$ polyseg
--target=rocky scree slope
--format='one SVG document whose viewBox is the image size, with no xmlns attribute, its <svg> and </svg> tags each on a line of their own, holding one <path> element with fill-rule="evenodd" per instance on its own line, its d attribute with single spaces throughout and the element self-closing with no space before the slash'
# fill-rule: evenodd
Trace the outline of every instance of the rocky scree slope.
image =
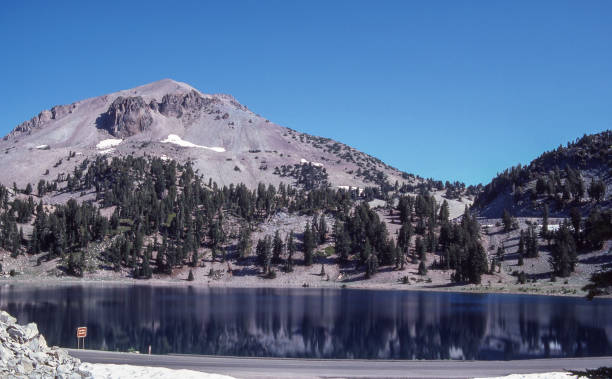
<svg viewBox="0 0 612 379">
<path fill-rule="evenodd" d="M 36 323 L 30 323 L 24 326 L 17 324 L 16 319 L 4 311 L 0 311 L 0 378 L 50 378 L 67 379 L 92 378 L 92 374 L 83 368 L 79 359 L 69 356 L 67 352 L 57 347 L 48 347 L 45 339 L 39 332 Z"/>
<path fill-rule="evenodd" d="M 0 183 L 11 187 L 14 181 L 20 188 L 30 183 L 35 186 L 39 179 L 51 180 L 98 155 L 152 155 L 184 162 L 191 161 L 202 174 L 221 185 L 244 183 L 253 189 L 259 182 L 295 184 L 300 165 L 311 165 L 321 172 L 332 186 L 377 186 L 382 183 L 416 185 L 424 181 L 420 178 L 401 172 L 373 157 L 330 139 L 308 135 L 275 124 L 253 112 L 230 96 L 205 94 L 186 84 L 167 79 L 135 88 L 54 107 L 19 125 L 0 141 Z"/>
</svg>

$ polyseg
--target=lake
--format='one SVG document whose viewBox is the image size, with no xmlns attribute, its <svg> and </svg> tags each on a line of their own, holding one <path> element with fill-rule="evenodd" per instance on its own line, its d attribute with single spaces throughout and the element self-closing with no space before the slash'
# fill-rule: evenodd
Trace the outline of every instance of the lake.
<svg viewBox="0 0 612 379">
<path fill-rule="evenodd" d="M 488 360 L 612 355 L 612 300 L 521 295 L 471 294 L 438 292 L 386 291 L 342 289 L 263 289 L 168 287 L 140 285 L 62 285 L 40 286 L 1 284 L 0 289 L 0 308 L 17 317 L 20 323 L 36 322 L 50 345 L 76 347 L 76 327 L 88 326 L 87 348 L 126 351 L 132 348 L 146 353 L 150 344 L 153 353 L 177 353 L 244 356 L 393 359 L 471 359 Z"/>
</svg>

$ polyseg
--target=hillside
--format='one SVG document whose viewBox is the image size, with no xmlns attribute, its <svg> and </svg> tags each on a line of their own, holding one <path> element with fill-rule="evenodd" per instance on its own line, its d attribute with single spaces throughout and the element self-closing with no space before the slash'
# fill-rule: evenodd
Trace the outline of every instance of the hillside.
<svg viewBox="0 0 612 379">
<path fill-rule="evenodd" d="M 164 80 L 148 85 L 53 108 L 19 125 L 0 142 L 0 241 L 0 274 L 39 278 L 76 277 L 114 280 L 135 279 L 180 280 L 188 276 L 199 282 L 257 285 L 263 279 L 275 286 L 323 283 L 333 286 L 355 281 L 383 287 L 418 283 L 448 284 L 452 274 L 457 282 L 480 283 L 486 260 L 480 243 L 475 219 L 455 222 L 471 204 L 475 189 L 459 182 L 445 183 L 400 172 L 375 158 L 336 141 L 304 134 L 275 124 L 249 110 L 229 95 L 206 95 L 183 83 Z M 442 263 L 425 279 L 427 265 Z M 438 257 L 441 249 L 453 245 L 453 251 Z"/>
<path fill-rule="evenodd" d="M 485 273 L 486 257 L 480 244 L 477 221 L 469 216 L 460 222 L 451 221 L 451 208 L 448 201 L 438 204 L 439 194 L 404 194 L 398 189 L 388 201 L 367 201 L 373 190 L 366 188 L 363 193 L 321 185 L 310 188 L 261 184 L 253 191 L 243 184 L 221 187 L 195 173 L 190 162 L 183 164 L 171 159 L 127 156 L 110 158 L 100 154 L 93 160 L 86 160 L 72 172 L 60 174 L 58 179 L 40 181 L 36 188 L 6 188 L 0 184 L 0 273 L 35 278 L 80 277 L 111 280 L 140 279 L 176 280 L 185 279 L 202 282 L 254 286 L 262 280 L 276 286 L 312 285 L 324 283 L 337 286 L 356 281 L 368 286 L 384 287 L 417 283 L 447 286 L 451 277 L 462 283 L 479 283 Z M 437 265 L 427 280 L 427 264 Z M 438 258 L 436 254 L 447 247 L 451 249 Z"/>
<path fill-rule="evenodd" d="M 377 159 L 331 139 L 313 136 L 280 126 L 253 112 L 229 95 L 203 93 L 184 83 L 166 79 L 139 87 L 54 107 L 19 125 L 0 141 L 0 182 L 11 187 L 14 182 L 22 188 L 28 183 L 35 185 L 40 178 L 56 178 L 58 174 L 72 171 L 86 159 L 93 160 L 97 156 L 147 155 L 176 160 L 181 163 L 192 162 L 194 169 L 220 185 L 243 183 L 254 189 L 259 182 L 275 184 L 305 184 L 301 166 L 310 165 L 310 171 L 315 171 L 319 180 L 337 187 L 354 187 L 379 186 L 386 183 L 414 186 L 426 181 L 389 166 Z"/>
<path fill-rule="evenodd" d="M 528 165 L 524 166 L 519 165 L 505 170 L 485 186 L 474 202 L 474 210 L 481 216 L 489 218 L 501 218 L 505 209 L 515 216 L 538 217 L 542 215 L 545 205 L 548 205 L 549 215 L 557 217 L 568 217 L 571 208 L 578 208 L 584 216 L 594 207 L 608 208 L 612 205 L 610 197 L 612 190 L 612 131 L 608 130 L 597 134 L 587 135 L 565 146 L 560 146 L 556 149 L 542 154 Z"/>
</svg>

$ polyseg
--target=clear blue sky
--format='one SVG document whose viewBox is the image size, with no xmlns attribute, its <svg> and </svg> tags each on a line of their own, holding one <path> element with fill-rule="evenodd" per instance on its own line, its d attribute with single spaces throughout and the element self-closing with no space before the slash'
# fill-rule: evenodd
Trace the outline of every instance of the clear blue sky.
<svg viewBox="0 0 612 379">
<path fill-rule="evenodd" d="M 469 184 L 488 181 L 499 171 L 518 163 L 526 163 L 541 153 L 577 137 L 612 128 L 612 1 L 260 1 L 137 2 L 133 1 L 17 1 L 4 3 L 0 12 L 0 35 L 1 49 L 0 134 L 49 107 L 128 88 L 165 78 L 183 81 L 207 93 L 230 93 L 249 108 L 277 123 L 312 134 L 334 138 L 380 158 L 405 171 L 445 180 L 461 180 Z"/>
</svg>

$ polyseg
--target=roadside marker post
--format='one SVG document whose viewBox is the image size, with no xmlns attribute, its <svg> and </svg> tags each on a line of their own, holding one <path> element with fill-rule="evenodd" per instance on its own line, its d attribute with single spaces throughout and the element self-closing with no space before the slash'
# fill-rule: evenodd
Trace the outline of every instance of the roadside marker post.
<svg viewBox="0 0 612 379">
<path fill-rule="evenodd" d="M 87 327 L 78 327 L 77 330 L 77 349 L 79 349 L 81 344 L 80 341 L 83 340 L 82 344 L 82 348 L 85 349 L 85 339 L 87 335 Z"/>
</svg>

